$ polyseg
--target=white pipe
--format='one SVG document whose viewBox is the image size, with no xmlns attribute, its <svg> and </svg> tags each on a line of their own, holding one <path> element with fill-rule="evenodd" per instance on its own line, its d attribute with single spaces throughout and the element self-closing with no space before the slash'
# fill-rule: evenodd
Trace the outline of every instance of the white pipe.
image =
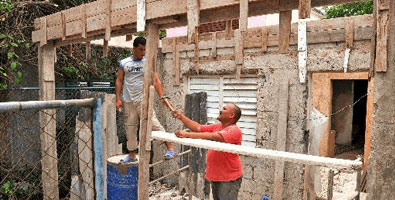
<svg viewBox="0 0 395 200">
<path fill-rule="evenodd" d="M 152 131 L 152 138 L 159 140 L 172 142 L 195 147 L 207 149 L 238 154 L 254 157 L 260 158 L 264 158 L 295 163 L 300 164 L 313 165 L 337 168 L 362 168 L 362 162 L 358 160 L 348 160 L 332 158 L 316 156 L 304 154 L 295 153 L 257 148 L 231 144 L 200 139 L 180 138 L 176 137 L 174 134 L 158 131 Z"/>
<path fill-rule="evenodd" d="M 86 106 L 89 107 L 93 107 L 95 104 L 95 99 L 93 98 L 90 98 L 86 99 L 82 99 L 64 100 L 60 100 L 40 101 L 36 101 L 14 102 L 4 102 L 0 103 L 0 113 L 2 112 L 6 112 L 23 110 L 44 109 L 51 109 L 70 106 L 78 106 L 82 107 Z"/>
</svg>

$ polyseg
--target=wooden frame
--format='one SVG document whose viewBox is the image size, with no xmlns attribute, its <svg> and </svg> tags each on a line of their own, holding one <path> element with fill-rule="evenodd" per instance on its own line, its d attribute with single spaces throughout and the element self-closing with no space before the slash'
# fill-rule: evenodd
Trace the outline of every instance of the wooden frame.
<svg viewBox="0 0 395 200">
<path fill-rule="evenodd" d="M 262 0 L 222 0 L 218 1 L 206 0 L 100 0 L 58 12 L 35 20 L 34 25 L 35 31 L 32 32 L 32 42 L 39 42 L 39 62 L 40 100 L 50 100 L 55 98 L 53 62 L 55 58 L 55 47 L 69 45 L 99 39 L 104 39 L 105 48 L 104 55 L 108 54 L 108 42 L 112 36 L 128 35 L 145 30 L 145 25 L 147 20 L 148 43 L 146 64 L 148 71 L 145 75 L 140 144 L 146 147 L 140 150 L 141 164 L 139 170 L 139 198 L 148 199 L 148 171 L 149 149 L 148 138 L 151 131 L 148 127 L 150 123 L 150 111 L 152 103 L 152 72 L 157 51 L 159 29 L 188 25 L 189 29 L 189 43 L 194 39 L 195 44 L 189 44 L 182 38 L 177 38 L 177 43 L 168 46 L 167 39 L 163 40 L 163 53 L 174 51 L 175 70 L 179 71 L 179 60 L 178 56 L 180 51 L 195 51 L 195 62 L 197 71 L 199 66 L 199 50 L 204 49 L 211 49 L 213 58 L 217 56 L 216 52 L 217 48 L 235 47 L 238 56 L 235 60 L 236 65 L 237 77 L 241 76 L 244 48 L 261 48 L 264 53 L 270 47 L 278 45 L 281 53 L 287 53 L 290 45 L 297 45 L 296 34 L 296 25 L 291 25 L 290 11 L 299 7 L 300 13 L 299 18 L 303 19 L 308 17 L 311 7 L 353 2 L 359 2 L 363 0 L 269 0 L 262 2 Z M 375 11 L 373 16 L 365 16 L 353 18 L 354 27 L 347 26 L 348 20 L 341 19 L 325 20 L 325 22 L 307 22 L 307 44 L 330 42 L 346 42 L 351 49 L 354 41 L 372 39 L 372 66 L 377 65 L 377 72 L 385 72 L 387 68 L 388 30 L 389 7 L 388 0 L 375 0 Z M 58 199 L 56 163 L 44 155 L 43 166 L 52 170 L 43 175 L 43 182 L 44 198 Z M 275 13 L 281 12 L 280 28 L 274 26 L 256 29 L 247 29 L 247 17 Z M 210 34 L 197 35 L 197 26 L 201 23 L 207 23 L 227 20 L 227 31 Z M 54 122 L 44 116 L 40 116 L 41 127 L 46 124 L 44 132 L 53 135 L 56 131 Z M 56 157 L 56 148 L 48 149 L 49 138 L 43 139 L 48 142 L 41 147 L 51 157 Z M 234 32 L 231 28 L 231 20 L 240 18 L 240 29 Z M 357 72 L 354 77 L 362 77 L 367 79 L 367 72 Z M 175 85 L 179 84 L 179 72 L 175 72 Z M 370 81 L 369 90 L 373 91 L 373 81 Z M 88 45 L 86 54 L 88 59 L 90 54 Z M 326 77 L 325 84 L 329 87 L 327 81 L 331 77 Z M 371 115 L 367 122 L 372 123 Z M 318 108 L 321 103 L 314 102 Z M 371 95 L 368 101 L 373 102 Z M 367 110 L 373 112 L 372 107 Z M 313 78 L 319 75 L 314 73 Z M 370 148 L 366 146 L 365 150 Z"/>
</svg>

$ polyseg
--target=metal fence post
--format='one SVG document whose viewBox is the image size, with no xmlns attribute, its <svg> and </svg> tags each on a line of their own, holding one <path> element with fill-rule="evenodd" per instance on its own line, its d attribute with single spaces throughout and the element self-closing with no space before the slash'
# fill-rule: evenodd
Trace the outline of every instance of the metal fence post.
<svg viewBox="0 0 395 200">
<path fill-rule="evenodd" d="M 103 142 L 102 133 L 102 99 L 97 97 L 96 101 L 96 105 L 94 108 L 93 117 L 93 121 L 94 143 L 94 151 L 95 181 L 96 199 L 99 200 L 104 200 L 104 182 L 103 161 L 103 149 L 102 140 Z"/>
</svg>

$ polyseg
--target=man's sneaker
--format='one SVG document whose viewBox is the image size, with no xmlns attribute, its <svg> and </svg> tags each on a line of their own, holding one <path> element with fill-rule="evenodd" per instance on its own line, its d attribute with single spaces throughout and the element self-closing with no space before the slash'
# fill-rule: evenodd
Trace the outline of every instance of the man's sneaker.
<svg viewBox="0 0 395 200">
<path fill-rule="evenodd" d="M 124 158 L 120 160 L 120 163 L 130 163 L 137 162 L 138 161 L 136 157 L 135 159 L 131 158 L 129 155 Z"/>
<path fill-rule="evenodd" d="M 170 159 L 174 158 L 177 154 L 176 152 L 172 151 L 167 151 L 164 156 L 165 159 Z"/>
</svg>

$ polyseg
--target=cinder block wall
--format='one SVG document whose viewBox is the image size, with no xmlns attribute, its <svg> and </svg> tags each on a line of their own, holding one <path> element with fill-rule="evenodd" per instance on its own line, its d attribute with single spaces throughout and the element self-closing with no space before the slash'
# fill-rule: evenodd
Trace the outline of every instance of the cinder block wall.
<svg viewBox="0 0 395 200">
<path fill-rule="evenodd" d="M 254 48 L 244 49 L 244 61 L 243 72 L 258 75 L 259 85 L 257 96 L 257 139 L 256 143 L 258 148 L 275 149 L 277 129 L 278 114 L 279 84 L 287 78 L 289 81 L 288 122 L 287 128 L 286 152 L 306 153 L 308 133 L 308 83 L 299 83 L 297 50 L 295 46 L 290 46 L 290 54 L 278 54 L 277 47 L 269 47 L 268 52 L 263 55 L 260 48 Z M 240 199 L 260 199 L 265 194 L 273 196 L 274 161 L 242 156 L 242 161 L 244 173 L 242 186 L 239 195 Z M 193 61 L 194 51 L 180 51 L 180 86 L 173 86 L 173 56 L 172 52 L 161 54 L 158 67 L 165 91 L 177 109 L 184 109 L 184 98 L 187 92 L 187 76 L 196 75 L 193 69 L 194 65 Z M 308 45 L 308 72 L 330 71 L 337 72 L 343 71 L 343 63 L 345 47 L 345 42 L 317 44 Z M 235 74 L 234 48 L 222 48 L 217 50 L 217 59 L 211 59 L 209 50 L 200 50 L 200 75 L 226 75 Z M 284 199 L 301 199 L 303 192 L 303 166 L 298 164 L 285 163 Z M 365 71 L 369 70 L 370 54 L 370 40 L 355 41 L 355 47 L 352 51 L 349 62 L 349 71 Z M 181 123 L 172 118 L 171 114 L 162 105 L 157 105 L 157 114 L 168 132 L 172 132 L 183 127 Z M 159 175 L 175 169 L 178 162 L 174 161 L 168 165 L 155 168 L 155 175 Z M 159 158 L 164 150 L 156 150 L 154 160 Z M 177 175 L 167 181 L 177 183 Z"/>
</svg>

